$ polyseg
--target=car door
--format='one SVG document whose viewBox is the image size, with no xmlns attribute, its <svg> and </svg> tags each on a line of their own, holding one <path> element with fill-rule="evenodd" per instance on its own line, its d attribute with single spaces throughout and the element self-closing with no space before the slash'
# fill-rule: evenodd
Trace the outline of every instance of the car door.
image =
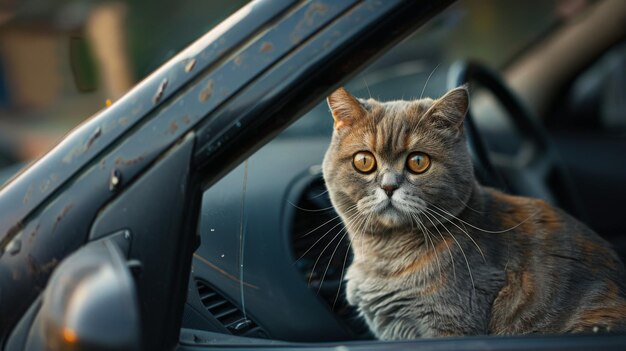
<svg viewBox="0 0 626 351">
<path fill-rule="evenodd" d="M 201 191 L 290 123 L 322 95 L 389 46 L 401 39 L 448 3 L 439 1 L 329 1 L 303 2 L 274 0 L 252 2 L 174 57 L 114 104 L 78 127 L 51 151 L 11 180 L 1 190 L 0 255 L 0 343 L 7 348 L 23 348 L 34 322 L 41 315 L 39 298 L 51 274 L 64 259 L 90 242 L 121 235 L 130 241 L 125 258 L 136 263 L 137 295 L 141 317 L 142 344 L 145 349 L 170 349 L 177 344 L 183 303 L 185 299 L 192 252 L 197 243 L 196 229 Z"/>
</svg>

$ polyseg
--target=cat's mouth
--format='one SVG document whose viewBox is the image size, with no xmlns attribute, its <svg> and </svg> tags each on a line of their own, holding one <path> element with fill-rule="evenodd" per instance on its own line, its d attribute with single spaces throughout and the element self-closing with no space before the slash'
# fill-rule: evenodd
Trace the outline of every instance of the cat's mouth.
<svg viewBox="0 0 626 351">
<path fill-rule="evenodd" d="M 395 206 L 394 205 L 392 200 L 390 199 L 386 199 L 384 200 L 379 202 L 374 209 L 374 210 L 377 214 L 381 214 L 390 211 L 399 211 L 399 209 Z"/>
<path fill-rule="evenodd" d="M 387 199 L 388 200 L 383 201 L 377 205 L 374 211 L 381 223 L 387 226 L 395 226 L 403 224 L 405 220 L 405 215 L 403 211 L 391 200 Z"/>
</svg>

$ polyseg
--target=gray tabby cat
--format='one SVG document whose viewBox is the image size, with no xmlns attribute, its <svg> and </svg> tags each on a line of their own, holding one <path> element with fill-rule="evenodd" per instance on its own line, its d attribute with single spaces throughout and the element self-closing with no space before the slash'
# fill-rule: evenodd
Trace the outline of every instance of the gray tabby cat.
<svg viewBox="0 0 626 351">
<path fill-rule="evenodd" d="M 323 173 L 332 202 L 347 227 L 354 256 L 346 275 L 348 302 L 356 306 L 375 335 L 385 340 L 458 335 L 552 333 L 624 331 L 626 326 L 625 269 L 610 245 L 591 230 L 564 212 L 538 199 L 512 196 L 479 185 L 474 178 L 472 165 L 463 134 L 463 120 L 468 108 L 468 91 L 462 87 L 450 91 L 439 100 L 393 101 L 357 100 L 342 88 L 329 95 L 328 102 L 335 122 L 332 140 L 323 162 Z"/>
</svg>

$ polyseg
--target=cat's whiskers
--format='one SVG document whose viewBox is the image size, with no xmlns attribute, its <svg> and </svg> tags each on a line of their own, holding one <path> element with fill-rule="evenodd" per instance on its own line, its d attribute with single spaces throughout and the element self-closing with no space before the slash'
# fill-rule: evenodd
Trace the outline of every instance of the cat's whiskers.
<svg viewBox="0 0 626 351">
<path fill-rule="evenodd" d="M 372 211 L 378 204 L 379 202 L 377 197 L 375 193 L 374 194 L 366 196 L 365 196 L 358 201 L 356 205 L 360 212 L 364 213 L 368 213 Z"/>
<path fill-rule="evenodd" d="M 327 235 L 335 228 L 338 226 L 343 224 L 343 221 L 340 220 L 340 222 L 336 224 L 332 227 L 324 234 L 320 237 L 296 260 L 295 260 L 294 264 L 295 264 L 303 258 Z M 349 208 L 346 212 L 348 215 L 348 213 L 352 213 L 354 215 L 358 214 L 358 212 L 354 206 L 353 208 Z M 329 221 L 324 224 L 323 225 L 318 227 L 312 231 L 306 234 L 305 236 L 322 227 L 323 226 L 330 221 Z M 333 219 L 340 217 L 338 216 Z"/>
<path fill-rule="evenodd" d="M 371 99 L 372 97 L 371 92 L 367 83 L 365 77 L 363 77 L 363 81 L 368 92 L 369 98 Z"/>
<path fill-rule="evenodd" d="M 332 260 L 333 259 L 336 252 L 340 246 L 342 241 L 343 241 L 348 233 L 345 226 L 343 229 L 345 231 L 343 235 L 338 242 L 335 248 L 332 252 L 330 257 L 326 268 L 322 276 L 319 287 L 317 291 L 318 295 L 321 290 L 323 283 L 331 264 Z"/>
<path fill-rule="evenodd" d="M 401 209 L 404 209 L 414 220 L 421 228 L 421 230 L 424 234 L 427 241 L 429 241 L 435 253 L 435 260 L 436 258 L 441 278 L 441 267 L 437 252 L 434 245 L 434 241 L 430 234 L 434 237 L 434 233 L 429 230 L 427 226 L 423 222 L 419 220 L 419 214 L 424 214 L 438 233 L 447 248 L 451 259 L 454 278 L 456 282 L 456 273 L 453 255 L 449 245 L 443 236 L 437 225 L 435 225 L 426 212 L 427 208 L 419 205 L 426 204 L 420 198 L 408 195 L 405 195 L 414 201 L 406 201 L 402 199 L 395 200 L 397 204 L 401 205 Z M 413 221 L 411 221 L 411 226 L 413 226 Z"/>
<path fill-rule="evenodd" d="M 346 222 L 346 226 L 343 228 L 345 231 L 343 235 L 337 244 L 331 255 L 328 263 L 320 282 L 317 293 L 319 294 L 321 290 L 323 283 L 331 264 L 333 258 L 341 243 L 345 238 L 349 232 L 348 226 Z M 341 286 L 341 281 L 343 278 L 344 271 L 348 253 L 350 249 L 352 241 L 349 241 L 349 245 L 346 252 L 343 263 L 342 268 L 339 286 L 337 292 L 333 305 L 333 310 L 337 299 L 340 292 Z M 358 217 L 352 216 L 353 219 Z M 351 222 L 351 219 L 346 221 Z M 365 217 L 359 217 L 361 218 L 367 218 Z"/>
<path fill-rule="evenodd" d="M 322 250 L 318 256 L 311 270 L 311 273 L 309 278 L 308 285 L 310 285 L 313 277 L 313 273 L 314 273 L 318 263 L 324 253 L 337 237 L 344 231 L 348 229 L 345 225 L 326 245 Z M 346 222 L 348 222 L 353 218 L 354 218 L 359 215 L 359 214 L 358 210 L 357 212 L 353 213 L 350 217 L 346 219 Z M 317 241 L 313 245 L 307 252 L 311 250 L 317 243 L 321 239 L 329 233 L 327 232 L 324 236 Z M 320 285 L 320 287 L 323 282 L 323 277 Z"/>
<path fill-rule="evenodd" d="M 437 217 L 433 215 L 433 218 L 447 231 L 450 236 L 455 242 L 461 251 L 462 254 L 466 263 L 468 271 L 472 286 L 473 291 L 475 291 L 475 286 L 472 272 L 471 271 L 470 265 L 466 255 L 462 247 L 456 238 L 450 231 Z"/>
<path fill-rule="evenodd" d="M 449 245 L 447 240 L 443 237 L 443 235 L 439 229 L 439 227 L 435 225 L 435 223 L 431 220 L 429 215 L 425 212 L 420 212 L 420 214 L 423 214 L 433 226 L 439 235 L 439 236 L 445 245 L 448 250 L 448 254 L 450 255 L 450 260 L 452 264 L 452 275 L 454 276 L 454 280 L 456 283 L 456 265 L 454 262 L 454 256 L 452 253 L 452 249 L 450 249 L 450 245 Z"/>
<path fill-rule="evenodd" d="M 318 256 L 311 270 L 311 273 L 309 277 L 308 283 L 309 287 L 313 278 L 313 274 L 318 264 L 320 259 L 324 256 L 324 253 L 326 250 L 340 234 L 346 230 L 346 229 L 345 225 L 327 244 L 322 250 Z M 320 283 L 320 288 L 323 283 L 324 275 L 321 280 Z M 318 288 L 318 292 L 319 294 L 319 290 Z"/>
<path fill-rule="evenodd" d="M 482 250 L 478 244 L 468 232 L 449 219 L 442 215 L 442 214 L 435 211 L 433 209 L 425 208 L 426 211 L 431 213 L 431 214 L 440 216 L 447 221 L 452 224 L 464 233 L 472 242 L 475 245 L 483 259 L 483 260 L 486 264 L 486 259 Z M 455 217 L 453 217 L 457 219 L 459 218 Z"/>
<path fill-rule="evenodd" d="M 421 92 L 419 99 L 422 99 L 424 93 L 428 84 L 428 83 L 432 76 L 438 68 L 440 65 L 440 63 L 435 66 L 435 67 L 431 72 L 427 78 L 427 79 Z"/>
<path fill-rule="evenodd" d="M 361 221 L 359 222 L 357 227 L 355 227 L 354 236 L 353 241 L 354 239 L 356 245 L 356 242 L 360 242 L 358 253 L 364 253 L 365 247 L 365 236 L 367 232 L 372 233 L 377 229 L 373 227 L 374 223 L 372 220 L 373 215 L 369 212 L 366 212 L 363 216 Z M 356 255 L 356 246 L 353 246 L 354 250 Z M 369 231 L 365 231 L 366 227 L 369 227 Z"/>
<path fill-rule="evenodd" d="M 339 283 L 336 295 L 332 306 L 332 310 L 334 310 L 340 294 L 344 275 L 345 275 L 347 259 L 353 244 L 353 240 L 349 240 L 349 244 L 344 256 Z M 358 242 L 358 239 L 364 235 L 362 228 L 364 227 L 365 223 L 367 223 L 370 217 L 366 215 L 359 218 L 358 217 L 359 221 L 354 232 L 354 240 Z M 352 224 L 349 225 L 352 226 Z M 320 286 L 321 289 L 321 283 Z"/>
<path fill-rule="evenodd" d="M 419 219 L 416 214 L 410 214 L 412 215 L 416 222 L 418 226 L 420 226 L 426 240 L 426 247 L 428 252 L 428 242 L 430 242 L 430 244 L 433 250 L 433 252 L 435 256 L 435 260 L 437 264 L 440 277 L 440 280 L 443 281 L 443 277 L 442 273 L 441 266 L 435 245 L 434 246 L 434 241 L 430 236 L 430 232 L 426 227 Z"/>
<path fill-rule="evenodd" d="M 339 282 L 339 283 L 336 295 L 334 301 L 333 300 L 332 310 L 334 310 L 341 290 L 343 279 L 346 268 L 347 259 L 351 249 L 352 245 L 352 241 L 350 239 L 349 242 L 348 247 L 344 256 Z"/>
<path fill-rule="evenodd" d="M 456 193 L 453 193 L 453 194 L 457 201 L 459 201 L 463 206 L 461 207 L 466 208 L 476 213 L 480 214 L 484 214 L 488 213 L 484 211 L 480 211 L 475 209 L 469 205 L 469 202 L 471 198 L 471 191 L 469 197 L 467 201 L 463 201 Z"/>
<path fill-rule="evenodd" d="M 370 215 L 366 214 L 361 217 L 359 222 L 356 223 L 354 230 L 354 241 L 360 241 L 361 243 L 360 248 L 360 252 L 364 252 L 364 245 L 365 227 L 369 224 L 370 226 L 370 231 L 371 229 L 371 223 L 368 223 L 370 220 Z"/>
<path fill-rule="evenodd" d="M 522 221 L 514 226 L 507 229 L 501 230 L 489 230 L 480 228 L 476 226 L 461 219 L 447 211 L 433 204 L 434 203 L 426 202 L 431 206 L 452 217 L 458 220 L 475 229 L 486 233 L 495 234 L 499 234 L 507 232 L 512 230 L 518 227 L 536 215 L 538 211 L 534 212 Z"/>
<path fill-rule="evenodd" d="M 423 214 L 429 221 L 435 229 L 439 235 L 446 246 L 450 256 L 453 274 L 453 276 L 456 283 L 456 271 L 455 267 L 454 256 L 447 241 L 439 229 L 439 227 L 435 225 L 433 221 L 431 219 L 429 214 L 425 212 L 420 213 Z"/>
<path fill-rule="evenodd" d="M 311 234 L 317 230 L 323 227 L 327 224 L 335 220 L 340 218 L 340 215 L 337 215 L 315 228 L 305 234 L 299 237 L 302 238 L 303 238 Z"/>
<path fill-rule="evenodd" d="M 318 194 L 311 197 L 312 198 L 316 198 L 325 194 L 328 193 L 328 189 L 326 189 L 326 190 Z"/>
<path fill-rule="evenodd" d="M 334 209 L 334 206 L 331 205 L 331 206 L 325 208 L 319 209 L 308 209 L 300 207 L 292 203 L 291 201 L 287 200 L 288 203 L 292 206 L 299 210 L 305 211 L 308 212 L 319 212 L 328 211 Z"/>
</svg>

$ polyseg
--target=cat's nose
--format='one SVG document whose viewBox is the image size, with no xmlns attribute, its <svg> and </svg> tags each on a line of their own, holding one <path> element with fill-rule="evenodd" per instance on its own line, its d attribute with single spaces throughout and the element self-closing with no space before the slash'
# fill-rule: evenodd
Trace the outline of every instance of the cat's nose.
<svg viewBox="0 0 626 351">
<path fill-rule="evenodd" d="M 382 185 L 381 187 L 385 192 L 389 198 L 391 198 L 395 190 L 398 189 L 398 185 L 394 184 L 385 184 L 387 185 Z"/>
</svg>

